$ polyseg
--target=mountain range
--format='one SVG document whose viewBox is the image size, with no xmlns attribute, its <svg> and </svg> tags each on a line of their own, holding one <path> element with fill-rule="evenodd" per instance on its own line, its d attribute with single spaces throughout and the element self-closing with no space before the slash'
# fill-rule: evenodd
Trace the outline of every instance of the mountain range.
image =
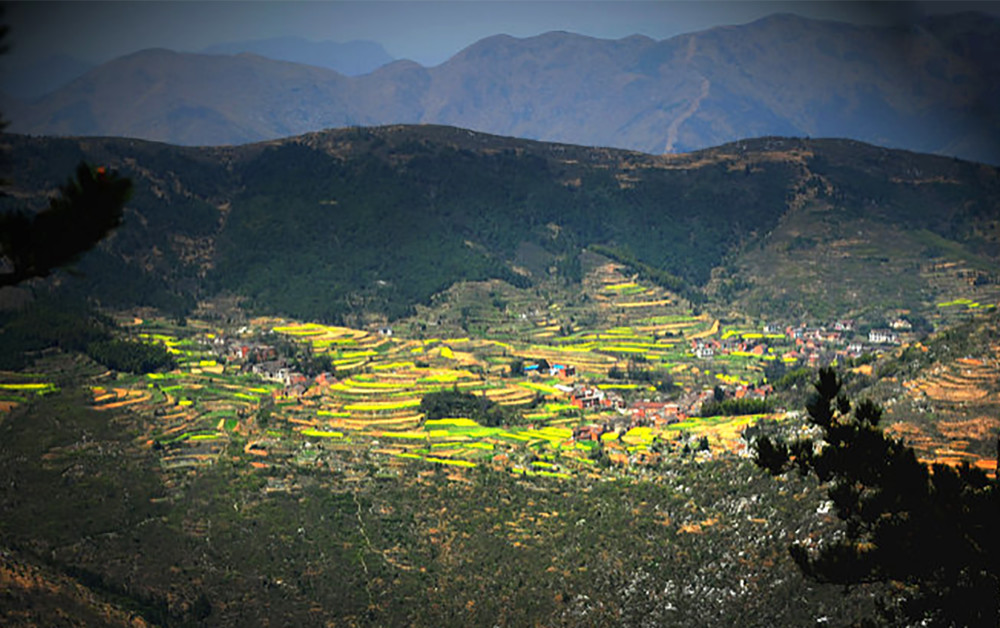
<svg viewBox="0 0 1000 628">
<path fill-rule="evenodd" d="M 937 302 L 960 298 L 987 299 L 1000 285 L 1000 220 L 1000 175 L 995 167 L 838 140 L 762 138 L 681 155 L 652 156 L 636 152 L 540 142 L 488 135 L 451 127 L 398 125 L 373 128 L 348 128 L 235 147 L 184 147 L 120 138 L 63 139 L 5 135 L 12 180 L 0 209 L 38 207 L 80 160 L 113 168 L 134 181 L 135 191 L 121 227 L 79 263 L 80 277 L 62 276 L 54 283 L 110 306 L 152 305 L 182 313 L 199 300 L 222 294 L 238 295 L 250 310 L 333 322 L 374 315 L 394 320 L 458 281 L 498 278 L 525 289 L 544 281 L 579 281 L 584 250 L 608 256 L 694 302 L 775 319 L 878 315 L 890 308 L 932 312 Z"/>
<path fill-rule="evenodd" d="M 314 41 L 299 37 L 286 36 L 272 38 L 219 43 L 203 48 L 199 53 L 213 55 L 235 55 L 243 53 L 253 54 L 270 59 L 323 67 L 350 76 L 366 74 L 394 60 L 378 42 L 363 40 L 340 42 L 328 40 Z M 99 65 L 79 58 L 64 54 L 57 54 L 9 68 L 0 78 L 0 85 L 5 105 L 8 98 L 19 102 L 21 107 L 36 100 L 82 76 Z"/>
<path fill-rule="evenodd" d="M 640 35 L 609 41 L 559 31 L 522 39 L 499 34 L 475 43 L 438 66 L 427 68 L 410 61 L 396 61 L 361 76 L 347 76 L 327 68 L 266 58 L 258 54 L 210 55 L 147 49 L 106 63 L 29 105 L 7 102 L 12 131 L 31 134 L 124 136 L 187 145 L 225 145 L 272 139 L 334 127 L 411 123 L 452 125 L 495 134 L 583 145 L 617 147 L 657 154 L 695 150 L 745 138 L 770 135 L 849 138 L 882 145 L 1000 164 L 1000 63 L 1000 22 L 990 15 L 967 13 L 924 18 L 905 27 L 875 27 L 776 15 L 741 26 L 720 27 L 658 41 Z"/>
</svg>

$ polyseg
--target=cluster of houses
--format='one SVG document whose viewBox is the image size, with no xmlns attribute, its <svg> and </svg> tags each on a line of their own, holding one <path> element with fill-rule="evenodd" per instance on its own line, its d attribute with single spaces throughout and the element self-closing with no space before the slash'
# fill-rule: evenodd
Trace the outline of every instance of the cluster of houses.
<svg viewBox="0 0 1000 628">
<path fill-rule="evenodd" d="M 333 376 L 326 372 L 315 378 L 310 378 L 296 371 L 280 358 L 275 347 L 263 343 L 237 338 L 229 338 L 220 336 L 210 340 L 213 351 L 217 357 L 229 361 L 239 361 L 243 363 L 243 369 L 256 375 L 265 380 L 280 383 L 285 387 L 283 394 L 287 396 L 303 395 L 312 383 L 332 383 Z"/>
<path fill-rule="evenodd" d="M 218 358 L 229 360 L 240 360 L 250 363 L 256 363 L 277 360 L 277 349 L 272 346 L 257 342 L 253 342 L 238 338 L 225 337 L 220 335 L 207 341 Z"/>
<path fill-rule="evenodd" d="M 876 351 L 878 347 L 901 344 L 901 335 L 913 329 L 912 325 L 904 319 L 896 319 L 886 328 L 871 329 L 866 337 L 857 333 L 854 320 L 838 320 L 829 328 L 825 326 L 815 327 L 804 325 L 782 327 L 776 324 L 766 324 L 761 333 L 747 333 L 718 339 L 700 338 L 691 341 L 691 351 L 698 359 L 710 359 L 719 354 L 731 354 L 762 357 L 766 359 L 781 359 L 786 362 L 800 362 L 815 366 L 824 364 L 838 358 L 857 358 Z"/>
<path fill-rule="evenodd" d="M 592 386 L 578 384 L 573 386 L 558 385 L 556 388 L 567 394 L 570 404 L 582 410 L 596 409 L 624 411 L 626 408 L 625 400 L 615 391 L 608 391 Z"/>
<path fill-rule="evenodd" d="M 721 338 L 699 338 L 691 341 L 691 352 L 700 359 L 710 359 L 717 355 L 732 354 L 816 365 L 825 364 L 839 357 L 856 358 L 873 351 L 873 347 L 899 344 L 901 335 L 911 330 L 910 323 L 902 319 L 890 322 L 887 327 L 871 329 L 866 336 L 857 332 L 853 320 L 839 320 L 829 327 L 765 325 L 761 333 L 748 333 L 728 335 Z M 700 414 L 703 404 L 717 398 L 720 392 L 712 390 L 691 391 L 674 400 L 645 400 L 628 403 L 615 391 L 575 381 L 576 370 L 572 365 L 552 364 L 541 360 L 523 365 L 524 375 L 530 377 L 557 378 L 563 381 L 554 387 L 566 396 L 569 403 L 583 411 L 602 411 L 599 423 L 579 425 L 573 432 L 576 440 L 599 440 L 606 432 L 622 432 L 634 427 L 664 427 Z M 301 396 L 314 384 L 329 385 L 335 381 L 332 375 L 325 373 L 313 378 L 297 372 L 281 359 L 275 347 L 241 337 L 220 337 L 206 341 L 220 359 L 242 363 L 245 370 L 267 380 L 284 384 L 283 396 Z M 727 386 L 724 392 L 727 398 L 765 400 L 773 391 L 769 385 L 750 385 Z M 387 336 L 393 332 L 387 328 L 379 332 Z"/>
<path fill-rule="evenodd" d="M 676 400 L 644 400 L 627 403 L 613 391 L 605 391 L 585 386 L 576 386 L 569 392 L 571 403 L 582 409 L 617 410 L 617 414 L 602 415 L 600 424 L 579 425 L 574 431 L 574 440 L 599 440 L 605 432 L 624 432 L 634 427 L 665 427 L 699 415 L 704 404 L 716 399 L 717 391 L 708 389 L 688 392 Z M 770 385 L 757 385 L 749 384 L 725 388 L 723 393 L 727 399 L 745 399 L 764 400 L 774 391 Z"/>
</svg>

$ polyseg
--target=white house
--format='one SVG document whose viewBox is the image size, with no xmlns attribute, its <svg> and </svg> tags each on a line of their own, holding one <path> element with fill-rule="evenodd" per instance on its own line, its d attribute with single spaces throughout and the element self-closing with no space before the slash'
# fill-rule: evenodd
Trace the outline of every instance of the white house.
<svg viewBox="0 0 1000 628">
<path fill-rule="evenodd" d="M 872 329 L 869 333 L 869 342 L 876 344 L 898 344 L 899 340 L 898 335 L 893 331 L 889 329 Z"/>
</svg>

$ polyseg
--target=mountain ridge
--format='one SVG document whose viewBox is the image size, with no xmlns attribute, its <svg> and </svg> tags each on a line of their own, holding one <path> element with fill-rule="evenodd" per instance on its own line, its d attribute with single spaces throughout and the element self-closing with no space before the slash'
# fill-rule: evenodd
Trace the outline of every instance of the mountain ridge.
<svg viewBox="0 0 1000 628">
<path fill-rule="evenodd" d="M 179 111 L 176 101 L 146 102 L 139 108 L 128 106 L 141 95 L 141 82 L 109 63 L 17 114 L 10 130 L 34 134 L 119 135 L 193 145 L 246 143 L 340 126 L 427 123 L 459 126 L 490 133 L 559 142 L 633 149 L 651 153 L 688 151 L 749 137 L 770 135 L 848 137 L 871 143 L 1000 163 L 1000 115 L 996 110 L 997 44 L 1000 21 L 985 15 L 923 18 L 909 28 L 860 26 L 778 15 L 744 25 L 713 28 L 660 41 L 640 36 L 609 40 L 556 31 L 526 38 L 496 36 L 477 41 L 435 67 L 398 60 L 365 75 L 350 77 L 236 57 L 211 58 L 179 52 L 171 68 L 152 65 L 146 72 L 173 77 L 172 88 L 187 109 Z M 229 74 L 253 77 L 246 84 L 226 79 Z M 212 79 L 198 79 L 213 67 Z"/>
<path fill-rule="evenodd" d="M 353 40 L 345 42 L 338 42 L 329 40 L 313 41 L 301 37 L 285 36 L 262 39 L 220 43 L 203 48 L 200 52 L 210 54 L 223 54 L 234 55 L 242 53 L 250 53 L 270 59 L 292 62 L 326 68 L 347 76 L 355 76 L 369 73 L 394 60 L 378 42 L 363 40 Z"/>
<path fill-rule="evenodd" d="M 523 140 L 434 125 L 338 129 L 242 146 L 197 148 L 112 138 L 34 138 L 7 134 L 15 184 L 0 208 L 39 206 L 80 158 L 114 168 L 135 181 L 135 195 L 126 210 L 125 225 L 79 265 L 88 280 L 62 279 L 55 282 L 109 304 L 143 303 L 183 310 L 198 300 L 222 293 L 241 295 L 252 310 L 332 321 L 374 314 L 394 319 L 458 281 L 498 278 L 523 288 L 545 280 L 578 281 L 579 255 L 588 248 L 605 251 L 689 299 L 762 317 L 872 315 L 890 308 L 932 311 L 937 301 L 966 297 L 990 300 L 998 286 L 1000 179 L 996 167 L 840 140 L 761 138 L 685 154 L 662 155 Z M 948 276 L 934 270 L 934 264 L 955 268 Z"/>
</svg>

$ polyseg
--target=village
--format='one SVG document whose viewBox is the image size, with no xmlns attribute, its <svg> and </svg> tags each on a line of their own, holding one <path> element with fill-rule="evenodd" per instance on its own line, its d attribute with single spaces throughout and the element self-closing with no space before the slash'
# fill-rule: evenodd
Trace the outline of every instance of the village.
<svg viewBox="0 0 1000 628">
<path fill-rule="evenodd" d="M 337 472 L 355 473 L 358 460 L 374 460 L 382 472 L 419 461 L 436 466 L 487 467 L 517 474 L 568 477 L 578 475 L 647 473 L 669 459 L 750 455 L 747 430 L 761 422 L 794 425 L 815 368 L 827 365 L 869 372 L 878 355 L 923 338 L 928 324 L 903 312 L 889 312 L 881 319 L 778 323 L 716 318 L 658 286 L 640 282 L 621 265 L 605 262 L 591 270 L 577 296 L 517 290 L 496 281 L 464 285 L 403 320 L 374 319 L 351 327 L 270 317 L 246 317 L 227 302 L 204 306 L 203 317 L 179 326 L 153 314 L 134 313 L 123 317 L 124 329 L 138 340 L 163 344 L 177 358 L 177 370 L 140 376 L 120 374 L 94 388 L 95 409 L 127 406 L 143 417 L 148 442 L 159 451 L 164 469 L 191 470 L 232 454 L 269 476 L 294 477 L 288 467 L 324 465 Z M 460 405 L 428 415 L 428 402 L 447 396 L 480 399 L 476 420 Z M 790 385 L 806 392 L 789 395 Z"/>
<path fill-rule="evenodd" d="M 577 365 L 545 360 L 519 359 L 506 367 L 503 377 L 538 383 L 549 388 L 542 398 L 563 402 L 575 410 L 581 421 L 573 430 L 573 440 L 601 442 L 607 434 L 624 434 L 634 428 L 663 428 L 703 416 L 710 403 L 719 404 L 728 400 L 757 403 L 745 407 L 781 411 L 769 403 L 774 392 L 773 379 L 788 371 L 805 367 L 812 369 L 831 364 L 853 364 L 901 342 L 913 327 L 906 319 L 894 319 L 887 328 L 872 328 L 865 335 L 858 331 L 853 320 L 839 320 L 828 326 L 766 324 L 757 332 L 725 332 L 690 340 L 687 355 L 697 364 L 707 366 L 726 356 L 755 360 L 761 365 L 759 378 L 755 381 L 721 378 L 712 385 L 695 388 L 672 384 L 668 387 L 615 388 L 614 381 L 628 379 L 629 372 L 613 365 L 605 377 L 578 376 Z M 273 391 L 274 401 L 299 400 L 313 396 L 351 375 L 329 370 L 314 372 L 299 372 L 286 344 L 283 350 L 258 338 L 247 338 L 247 328 L 230 335 L 217 335 L 202 341 L 220 361 L 280 386 Z M 388 342 L 393 341 L 391 328 L 384 326 L 371 331 L 372 336 Z"/>
</svg>

